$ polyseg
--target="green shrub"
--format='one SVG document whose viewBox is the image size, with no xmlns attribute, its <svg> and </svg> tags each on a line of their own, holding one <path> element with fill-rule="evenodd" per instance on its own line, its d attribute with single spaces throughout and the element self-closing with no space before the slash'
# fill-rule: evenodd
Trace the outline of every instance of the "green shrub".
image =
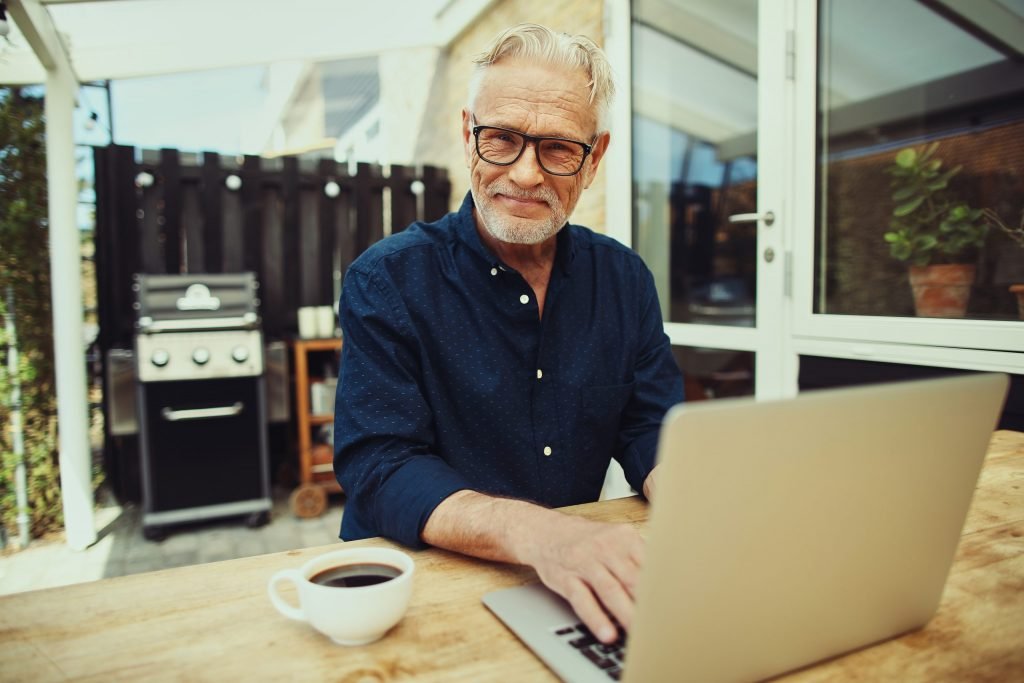
<svg viewBox="0 0 1024 683">
<path fill-rule="evenodd" d="M 0 358 L 0 450 L 0 521 L 11 536 L 17 532 L 14 481 L 15 458 L 10 429 L 10 400 L 11 378 L 7 372 L 7 341 L 3 323 L 10 312 L 6 310 L 5 292 L 8 285 L 13 287 L 15 298 L 15 318 L 20 359 L 18 370 L 21 382 L 23 426 L 32 535 L 38 536 L 63 526 L 58 464 L 55 375 L 54 370 L 48 245 L 45 131 L 42 99 L 14 89 L 0 89 Z"/>
</svg>

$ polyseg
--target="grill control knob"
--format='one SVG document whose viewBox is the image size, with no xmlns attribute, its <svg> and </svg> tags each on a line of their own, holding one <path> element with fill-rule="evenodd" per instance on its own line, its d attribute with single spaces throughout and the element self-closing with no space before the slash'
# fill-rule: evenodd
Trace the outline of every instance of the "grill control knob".
<svg viewBox="0 0 1024 683">
<path fill-rule="evenodd" d="M 210 353 L 205 347 L 199 347 L 193 350 L 192 357 L 193 361 L 198 365 L 205 365 L 210 359 Z"/>
<path fill-rule="evenodd" d="M 168 352 L 162 349 L 158 349 L 153 352 L 151 359 L 152 364 L 157 367 L 164 367 L 169 363 L 170 357 Z"/>
<path fill-rule="evenodd" d="M 247 347 L 243 346 L 236 346 L 232 351 L 231 355 L 233 360 L 239 363 L 244 363 L 249 357 L 249 351 Z"/>
</svg>

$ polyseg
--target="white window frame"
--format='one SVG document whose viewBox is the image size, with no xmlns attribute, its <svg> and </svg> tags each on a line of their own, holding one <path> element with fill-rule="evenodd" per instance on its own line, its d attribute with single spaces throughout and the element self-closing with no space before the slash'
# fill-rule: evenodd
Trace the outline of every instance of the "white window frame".
<svg viewBox="0 0 1024 683">
<path fill-rule="evenodd" d="M 796 162 L 794 185 L 793 318 L 794 346 L 799 354 L 956 368 L 1024 373 L 1024 323 L 1017 321 L 964 320 L 821 314 L 814 312 L 814 261 L 816 194 L 817 82 L 818 8 L 816 0 L 796 0 L 796 94 L 794 152 Z"/>
</svg>

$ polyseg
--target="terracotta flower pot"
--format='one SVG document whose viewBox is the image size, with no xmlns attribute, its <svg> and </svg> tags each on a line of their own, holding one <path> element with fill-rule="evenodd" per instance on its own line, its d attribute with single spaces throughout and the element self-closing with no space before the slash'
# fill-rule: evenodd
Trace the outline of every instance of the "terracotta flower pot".
<svg viewBox="0 0 1024 683">
<path fill-rule="evenodd" d="M 909 270 L 909 278 L 914 297 L 916 315 L 920 317 L 963 318 L 966 312 L 967 304 L 975 274 L 975 266 L 971 264 L 942 264 L 944 265 L 911 266 Z"/>
</svg>

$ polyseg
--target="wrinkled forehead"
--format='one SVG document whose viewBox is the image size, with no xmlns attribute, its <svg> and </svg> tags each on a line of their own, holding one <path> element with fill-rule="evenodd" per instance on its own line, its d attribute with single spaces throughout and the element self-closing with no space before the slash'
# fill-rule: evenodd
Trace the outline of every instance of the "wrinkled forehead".
<svg viewBox="0 0 1024 683">
<path fill-rule="evenodd" d="M 479 122 L 519 129 L 535 134 L 558 133 L 589 137 L 595 133 L 597 115 L 595 106 L 591 101 L 590 81 L 587 73 L 581 69 L 532 59 L 508 58 L 486 67 L 482 72 L 471 108 Z"/>
</svg>

